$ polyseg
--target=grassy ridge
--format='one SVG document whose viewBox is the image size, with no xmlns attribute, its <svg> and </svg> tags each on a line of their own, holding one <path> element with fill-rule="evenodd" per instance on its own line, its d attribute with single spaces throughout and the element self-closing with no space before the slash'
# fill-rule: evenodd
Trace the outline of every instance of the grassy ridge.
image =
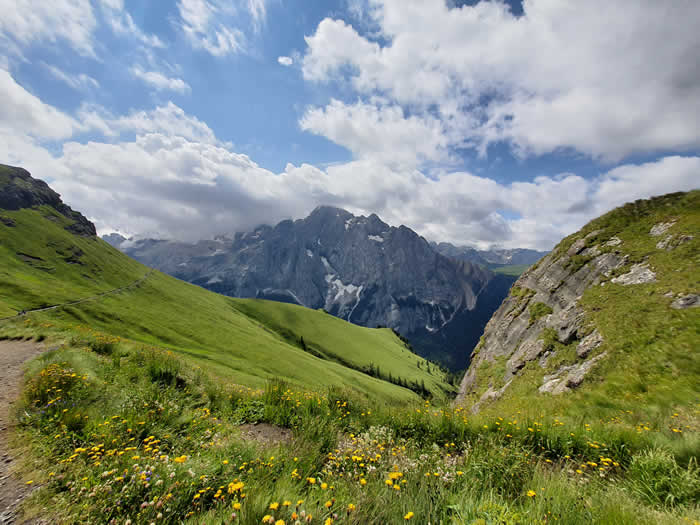
<svg viewBox="0 0 700 525">
<path fill-rule="evenodd" d="M 625 205 L 589 223 L 579 232 L 563 240 L 555 249 L 555 254 L 563 255 L 574 242 L 597 230 L 598 234 L 588 239 L 587 246 L 599 245 L 602 252 L 618 249 L 629 256 L 627 263 L 607 278 L 603 286 L 588 287 L 579 302 L 585 312 L 591 331 L 595 325 L 605 341 L 594 353 L 609 353 L 590 373 L 579 389 L 559 396 L 543 395 L 537 391 L 544 375 L 551 374 L 561 366 L 580 362 L 576 355 L 576 341 L 564 346 L 544 330 L 542 337 L 556 354 L 543 370 L 536 362 L 529 362 L 499 400 L 483 408 L 489 413 L 538 410 L 550 414 L 566 414 L 603 420 L 620 420 L 639 429 L 654 428 L 668 432 L 700 432 L 700 354 L 697 349 L 700 338 L 700 308 L 674 309 L 669 306 L 678 296 L 700 292 L 700 190 L 683 194 L 675 194 Z M 646 263 L 657 275 L 655 282 L 625 286 L 611 282 L 615 276 L 628 272 L 633 264 Z M 675 222 L 663 236 L 650 236 L 651 227 L 662 222 Z M 669 250 L 657 248 L 657 244 L 671 234 L 678 245 Z M 618 247 L 602 245 L 614 235 L 622 241 Z M 498 367 L 483 372 L 494 374 L 494 381 L 501 380 Z"/>
<path fill-rule="evenodd" d="M 36 209 L 24 209 L 16 211 L 0 210 L 0 218 L 9 219 L 13 227 L 0 220 L 0 317 L 12 315 L 23 309 L 27 310 L 65 302 L 123 286 L 141 277 L 148 271 L 146 267 L 126 257 L 121 257 L 118 251 L 98 239 L 74 235 L 63 228 L 73 222 L 49 206 L 43 206 Z"/>
<path fill-rule="evenodd" d="M 69 340 L 78 327 L 129 340 L 134 344 L 165 347 L 188 357 L 200 366 L 233 382 L 251 386 L 261 386 L 269 379 L 282 377 L 299 386 L 309 388 L 345 385 L 365 394 L 401 401 L 416 399 L 416 393 L 344 366 L 339 358 L 349 361 L 357 368 L 367 367 L 373 361 L 423 383 L 438 396 L 451 389 L 440 372 L 428 373 L 425 361 L 407 351 L 401 341 L 388 331 L 363 328 L 332 318 L 321 312 L 301 308 L 289 317 L 287 305 L 269 302 L 265 305 L 266 319 L 249 317 L 243 313 L 246 301 L 236 301 L 154 271 L 145 281 L 138 286 L 97 300 L 31 315 L 37 323 L 53 325 L 45 332 L 54 334 L 54 338 Z M 98 239 L 75 236 L 63 229 L 66 219 L 47 207 L 1 212 L 2 216 L 13 220 L 13 227 L 0 223 L 0 315 L 49 304 L 65 302 L 126 285 L 146 274 L 149 270 Z M 280 334 L 298 332 L 297 326 L 308 328 L 310 341 L 330 354 L 327 360 L 314 356 Z M 22 322 L 5 322 L 0 331 L 8 336 L 22 335 Z M 421 361 L 423 370 L 415 365 Z"/>
</svg>

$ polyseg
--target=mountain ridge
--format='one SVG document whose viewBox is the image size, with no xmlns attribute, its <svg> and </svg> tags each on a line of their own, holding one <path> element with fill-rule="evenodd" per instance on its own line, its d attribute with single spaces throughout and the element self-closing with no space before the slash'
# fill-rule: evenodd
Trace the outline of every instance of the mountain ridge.
<svg viewBox="0 0 700 525">
<path fill-rule="evenodd" d="M 333 315 L 363 326 L 388 326 L 407 338 L 419 354 L 439 361 L 455 369 L 464 368 L 468 363 L 468 348 L 473 347 L 490 316 L 505 295 L 514 278 L 495 274 L 479 264 L 451 259 L 435 251 L 428 241 L 406 226 L 391 227 L 375 214 L 360 217 L 334 206 L 318 206 L 304 219 L 282 221 L 274 226 L 261 225 L 250 232 L 236 233 L 232 240 L 224 237 L 195 243 L 146 239 L 125 242 L 115 235 L 107 238 L 137 260 L 179 278 L 228 296 L 264 298 L 294 303 L 316 309 L 322 308 Z"/>
</svg>

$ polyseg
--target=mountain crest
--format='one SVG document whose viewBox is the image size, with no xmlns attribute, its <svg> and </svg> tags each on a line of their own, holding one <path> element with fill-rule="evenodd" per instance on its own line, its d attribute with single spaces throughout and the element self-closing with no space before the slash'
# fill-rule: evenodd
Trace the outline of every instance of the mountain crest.
<svg viewBox="0 0 700 525">
<path fill-rule="evenodd" d="M 65 228 L 78 235 L 89 236 L 96 236 L 96 230 L 94 225 L 80 213 L 73 210 L 61 201 L 60 195 L 50 188 L 44 181 L 33 178 L 29 172 L 23 168 L 4 165 L 0 164 L 0 209 L 15 210 L 44 206 L 50 206 L 64 216 L 74 222 Z"/>
</svg>

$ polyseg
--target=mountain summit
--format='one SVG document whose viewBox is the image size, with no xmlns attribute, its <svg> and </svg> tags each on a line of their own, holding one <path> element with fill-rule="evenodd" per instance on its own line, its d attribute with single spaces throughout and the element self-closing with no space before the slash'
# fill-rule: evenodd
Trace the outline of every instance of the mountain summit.
<svg viewBox="0 0 700 525">
<path fill-rule="evenodd" d="M 513 279 L 495 274 L 472 262 L 454 260 L 437 253 L 426 240 L 405 226 L 391 227 L 376 215 L 356 216 L 345 210 L 328 206 L 319 206 L 305 219 L 283 221 L 273 227 L 261 226 L 250 232 L 236 234 L 233 240 L 222 238 L 190 244 L 170 241 L 144 240 L 121 243 L 117 236 L 109 240 L 139 261 L 182 279 L 229 296 L 262 298 L 295 303 L 315 309 L 322 308 L 331 314 L 362 326 L 388 326 L 405 336 L 420 354 L 438 360 L 457 369 L 468 364 L 468 349 L 476 343 L 487 321 L 505 296 Z"/>
</svg>

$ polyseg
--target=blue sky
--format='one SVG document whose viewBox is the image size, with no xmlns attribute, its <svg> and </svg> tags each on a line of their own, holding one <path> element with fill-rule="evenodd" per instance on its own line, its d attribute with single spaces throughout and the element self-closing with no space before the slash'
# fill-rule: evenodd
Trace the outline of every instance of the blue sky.
<svg viewBox="0 0 700 525">
<path fill-rule="evenodd" d="M 89 215 L 101 231 L 195 239 L 304 216 L 319 204 L 338 205 L 357 213 L 376 213 L 392 224 L 406 224 L 432 240 L 474 245 L 548 248 L 595 216 L 628 200 L 700 186 L 700 71 L 697 67 L 699 8 L 697 2 L 648 3 L 631 0 L 616 2 L 485 1 L 357 0 L 179 0 L 165 1 L 107 0 L 0 0 L 0 114 L 0 162 L 25 166 L 36 176 L 50 182 L 69 204 Z"/>
</svg>

